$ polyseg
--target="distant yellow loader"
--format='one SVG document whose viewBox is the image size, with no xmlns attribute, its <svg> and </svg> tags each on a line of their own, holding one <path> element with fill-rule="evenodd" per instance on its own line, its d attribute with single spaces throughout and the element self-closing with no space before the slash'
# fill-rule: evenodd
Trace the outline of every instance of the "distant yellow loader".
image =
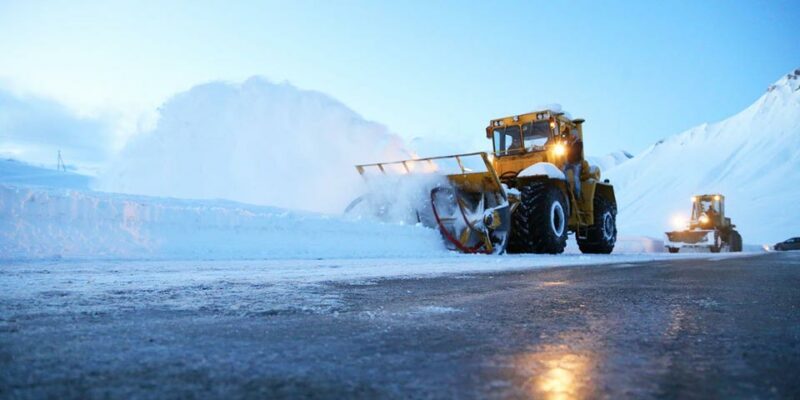
<svg viewBox="0 0 800 400">
<path fill-rule="evenodd" d="M 730 218 L 726 217 L 725 208 L 725 197 L 720 194 L 706 194 L 692 197 L 692 207 L 691 218 L 685 230 L 666 232 L 665 248 L 671 253 L 677 253 L 681 251 L 722 252 L 741 252 L 743 247 L 742 237 L 731 222 Z"/>
</svg>

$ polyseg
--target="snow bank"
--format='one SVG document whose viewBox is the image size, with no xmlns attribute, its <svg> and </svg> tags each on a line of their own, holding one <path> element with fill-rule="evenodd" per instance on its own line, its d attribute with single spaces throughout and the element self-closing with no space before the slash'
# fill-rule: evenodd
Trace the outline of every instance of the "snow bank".
<svg viewBox="0 0 800 400">
<path fill-rule="evenodd" d="M 197 86 L 172 98 L 160 110 L 160 119 L 155 129 L 132 140 L 102 176 L 98 188 L 108 191 L 145 195 L 208 199 L 221 198 L 254 204 L 332 213 L 338 213 L 363 190 L 362 182 L 354 168 L 354 164 L 410 158 L 401 141 L 380 124 L 365 120 L 344 105 L 321 93 L 300 90 L 288 84 L 274 84 L 260 78 L 252 78 L 241 84 L 211 83 Z"/>
<path fill-rule="evenodd" d="M 272 259 L 405 257 L 426 257 L 447 255 L 438 232 L 423 227 L 350 220 L 303 212 L 292 212 L 270 207 L 254 206 L 225 201 L 196 201 L 145 197 L 53 188 L 15 187 L 0 184 L 0 259 L 43 259 L 54 258 L 85 259 L 120 258 L 143 259 L 238 259 L 267 258 Z"/>
<path fill-rule="evenodd" d="M 659 142 L 641 154 L 604 174 L 615 184 L 619 207 L 618 223 L 620 234 L 660 236 L 664 231 L 674 229 L 671 222 L 676 216 L 688 220 L 691 205 L 690 198 L 694 194 L 721 193 L 727 196 L 726 211 L 741 232 L 746 243 L 755 244 L 773 243 L 800 234 L 800 213 L 797 208 L 800 198 L 800 145 L 800 68 L 769 87 L 768 91 L 752 105 L 733 117 L 714 124 L 704 124 Z"/>
</svg>

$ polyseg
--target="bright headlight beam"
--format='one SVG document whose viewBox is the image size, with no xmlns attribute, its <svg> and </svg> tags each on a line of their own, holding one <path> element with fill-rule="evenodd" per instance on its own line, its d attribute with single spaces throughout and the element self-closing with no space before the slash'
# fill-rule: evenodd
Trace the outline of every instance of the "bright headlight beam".
<svg viewBox="0 0 800 400">
<path fill-rule="evenodd" d="M 686 221 L 682 215 L 674 215 L 672 219 L 672 224 L 675 229 L 678 230 L 682 229 L 686 227 Z"/>
<path fill-rule="evenodd" d="M 553 147 L 553 151 L 554 155 L 559 156 L 561 156 L 565 154 L 566 152 L 566 148 L 563 144 L 559 143 Z"/>
</svg>

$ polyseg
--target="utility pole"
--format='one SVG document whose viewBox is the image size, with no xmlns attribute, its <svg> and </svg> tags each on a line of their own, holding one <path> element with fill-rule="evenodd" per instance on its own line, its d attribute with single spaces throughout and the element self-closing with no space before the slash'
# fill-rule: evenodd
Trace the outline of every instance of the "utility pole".
<svg viewBox="0 0 800 400">
<path fill-rule="evenodd" d="M 66 167 L 63 160 L 60 149 L 59 151 L 58 149 L 57 169 L 58 170 L 60 170 L 66 172 Z"/>
</svg>

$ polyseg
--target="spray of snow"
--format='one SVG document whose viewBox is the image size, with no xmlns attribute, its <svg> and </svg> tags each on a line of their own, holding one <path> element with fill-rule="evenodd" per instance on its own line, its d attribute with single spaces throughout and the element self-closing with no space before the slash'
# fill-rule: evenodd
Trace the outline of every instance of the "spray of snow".
<svg viewBox="0 0 800 400">
<path fill-rule="evenodd" d="M 197 86 L 172 98 L 160 110 L 160 119 L 154 130 L 133 139 L 100 178 L 98 188 L 116 192 L 198 199 L 222 198 L 254 204 L 331 213 L 338 213 L 363 190 L 363 183 L 354 168 L 354 164 L 410 158 L 402 141 L 379 124 L 365 120 L 344 105 L 322 93 L 300 90 L 288 84 L 274 84 L 260 78 L 251 78 L 242 84 L 210 83 Z"/>
<path fill-rule="evenodd" d="M 670 223 L 677 216 L 687 220 L 690 206 L 690 197 L 695 194 L 720 193 L 726 195 L 726 213 L 738 227 L 746 243 L 755 244 L 773 243 L 799 233 L 800 215 L 797 211 L 800 193 L 800 144 L 800 68 L 785 76 L 768 88 L 767 92 L 749 107 L 738 114 L 718 123 L 701 125 L 657 143 L 633 159 L 609 171 L 606 175 L 615 184 L 620 212 L 618 217 L 619 231 L 626 234 L 657 235 L 661 232 L 677 228 Z"/>
</svg>

